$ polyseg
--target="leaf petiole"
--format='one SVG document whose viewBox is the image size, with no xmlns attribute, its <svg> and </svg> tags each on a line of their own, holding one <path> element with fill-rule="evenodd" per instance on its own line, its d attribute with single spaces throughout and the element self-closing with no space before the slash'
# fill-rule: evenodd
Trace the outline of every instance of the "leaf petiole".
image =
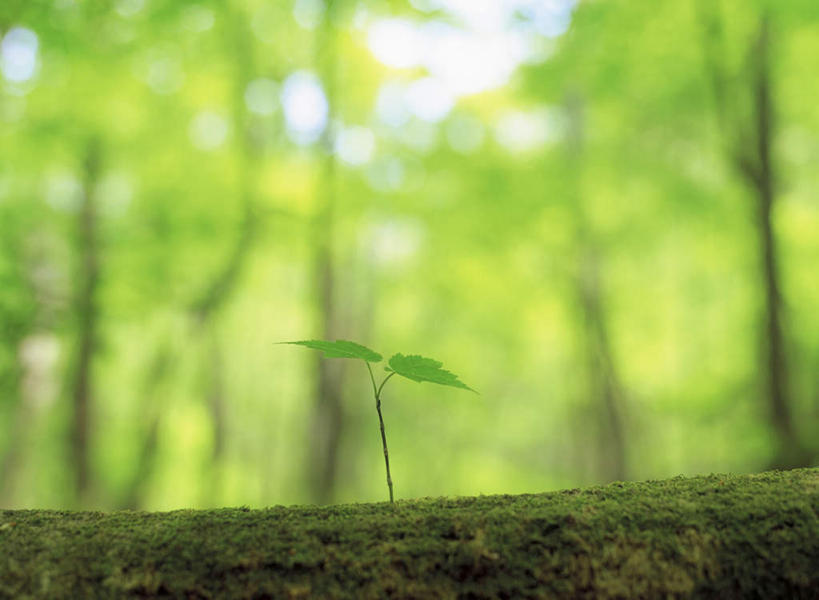
<svg viewBox="0 0 819 600">
<path fill-rule="evenodd" d="M 371 368 L 369 362 L 365 360 L 365 363 L 369 372 L 373 389 L 379 421 L 382 444 L 385 461 L 387 482 L 390 498 L 390 503 L 394 504 L 394 498 L 393 485 L 390 472 L 389 461 L 389 457 L 386 439 L 384 423 L 381 408 L 381 393 L 385 384 L 396 373 L 391 371 L 377 388 L 375 379 Z"/>
</svg>

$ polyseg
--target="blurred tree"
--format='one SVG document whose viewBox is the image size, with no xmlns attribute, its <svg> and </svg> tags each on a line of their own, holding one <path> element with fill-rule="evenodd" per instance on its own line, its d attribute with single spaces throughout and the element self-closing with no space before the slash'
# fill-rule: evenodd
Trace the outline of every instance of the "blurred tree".
<svg viewBox="0 0 819 600">
<path fill-rule="evenodd" d="M 723 32 L 702 37 L 695 0 L 577 2 L 567 32 L 537 38 L 550 10 L 507 13 L 508 4 L 441 3 L 234 0 L 70 2 L 0 1 L 0 385 L 0 503 L 70 504 L 83 461 L 93 504 L 148 508 L 225 503 L 329 501 L 381 497 L 364 444 L 380 444 L 367 407 L 342 403 L 342 365 L 335 361 L 286 364 L 270 342 L 312 330 L 315 337 L 366 339 L 369 328 L 385 347 L 431 347 L 474 370 L 470 378 L 485 394 L 480 401 L 418 406 L 424 390 L 394 390 L 395 443 L 416 450 L 399 454 L 415 494 L 526 491 L 618 478 L 760 468 L 776 453 L 797 455 L 817 437 L 815 406 L 819 321 L 815 316 L 818 212 L 815 201 L 819 85 L 813 76 L 819 8 L 815 1 L 722 0 L 703 9 Z M 295 143 L 286 90 L 290 74 L 315 70 L 330 104 L 330 118 L 318 144 Z M 75 167 L 91 132 L 99 132 L 106 158 L 95 179 L 93 238 L 82 233 L 82 195 L 93 183 Z M 486 71 L 501 68 L 491 90 L 463 93 L 484 71 L 469 53 L 485 48 Z M 421 426 L 445 443 L 453 464 L 435 462 L 439 447 L 417 445 Z M 565 460 L 575 428 L 583 444 L 583 464 Z M 365 141 L 352 162 L 343 149 L 352 129 Z M 710 120 L 715 85 L 723 89 L 725 116 Z M 264 107 L 256 111 L 250 90 L 263 78 Z M 97 278 L 74 256 L 97 254 Z M 723 148 L 711 142 L 715 121 L 723 121 Z M 36 395 L 27 381 L 38 379 L 56 391 Z M 762 35 L 761 6 L 770 12 L 770 33 Z M 704 70 L 702 41 L 718 64 Z M 527 77 L 510 72 L 524 54 Z M 502 27 L 483 19 L 489 14 L 509 17 Z M 315 383 L 307 401 L 299 395 L 305 380 Z M 765 334 L 755 337 L 761 307 Z"/>
<path fill-rule="evenodd" d="M 338 112 L 338 69 L 339 53 L 337 25 L 340 0 L 324 0 L 323 15 L 316 39 L 316 61 L 328 104 L 328 120 L 318 147 L 321 158 L 321 170 L 318 176 L 316 211 L 314 227 L 313 287 L 317 312 L 318 339 L 333 340 L 340 337 L 338 318 L 336 272 L 334 250 L 335 223 L 339 207 L 337 173 L 338 167 L 334 151 L 336 119 Z M 344 414 L 342 400 L 344 361 L 328 361 L 314 358 L 317 377 L 309 439 L 310 447 L 309 483 L 316 502 L 331 503 L 335 491 Z"/>
<path fill-rule="evenodd" d="M 43 270 L 43 257 L 37 248 L 26 249 L 36 235 L 18 212 L 11 212 L 8 207 L 0 211 L 0 419 L 2 435 L 0 445 L 0 506 L 13 506 L 15 486 L 23 452 L 24 440 L 29 430 L 33 407 L 30 398 L 26 398 L 23 388 L 26 372 L 24 344 L 37 329 L 48 327 L 40 301 L 50 290 L 43 289 L 43 282 L 38 281 L 37 274 Z"/>
<path fill-rule="evenodd" d="M 811 462 L 810 454 L 801 442 L 794 426 L 789 365 L 783 321 L 784 306 L 782 298 L 780 258 L 773 223 L 779 187 L 774 149 L 776 133 L 775 95 L 771 61 L 771 16 L 766 12 L 761 13 L 756 33 L 748 43 L 746 56 L 748 73 L 737 85 L 733 83 L 737 78 L 728 73 L 724 51 L 723 29 L 718 5 L 700 5 L 707 7 L 702 13 L 706 26 L 706 62 L 715 97 L 718 120 L 724 137 L 727 158 L 753 194 L 760 262 L 760 285 L 763 291 L 764 305 L 761 350 L 770 423 L 779 445 L 770 465 L 775 468 L 791 468 L 808 466 Z M 742 86 L 732 90 L 732 85 Z"/>
<path fill-rule="evenodd" d="M 253 38 L 244 9 L 229 2 L 224 2 L 219 13 L 224 26 L 225 55 L 231 58 L 231 86 L 230 101 L 232 129 L 237 132 L 237 170 L 235 186 L 237 199 L 241 207 L 241 221 L 231 250 L 203 292 L 190 308 L 196 330 L 205 335 L 208 348 L 206 355 L 206 397 L 212 434 L 210 461 L 206 462 L 204 479 L 209 482 L 203 489 L 205 503 L 217 503 L 222 487 L 227 431 L 228 396 L 229 389 L 225 381 L 225 362 L 223 345 L 216 327 L 217 316 L 241 284 L 241 279 L 258 235 L 259 221 L 256 194 L 260 152 L 245 104 L 245 93 L 257 72 L 254 57 Z"/>
<path fill-rule="evenodd" d="M 162 418 L 162 399 L 160 395 L 167 390 L 163 385 L 171 375 L 176 365 L 169 343 L 162 343 L 158 347 L 152 359 L 145 370 L 139 395 L 140 405 L 145 416 L 137 433 L 141 439 L 134 464 L 131 468 L 131 476 L 126 484 L 118 502 L 119 508 L 134 510 L 145 509 L 148 485 L 158 466 L 159 435 Z"/>
<path fill-rule="evenodd" d="M 88 502 L 92 479 L 89 451 L 91 437 L 95 394 L 94 359 L 97 351 L 100 332 L 99 284 L 100 280 L 101 253 L 96 190 L 100 178 L 101 160 L 100 141 L 98 137 L 91 137 L 85 150 L 80 206 L 77 217 L 76 233 L 77 257 L 74 313 L 76 320 L 76 354 L 72 371 L 72 397 L 71 454 L 73 462 L 76 501 L 81 507 Z"/>
<path fill-rule="evenodd" d="M 583 172 L 584 133 L 583 98 L 576 92 L 569 92 L 565 103 L 566 123 L 566 139 L 568 200 L 571 217 L 576 260 L 575 282 L 577 305 L 583 325 L 582 329 L 583 347 L 585 352 L 588 388 L 593 414 L 592 422 L 598 424 L 596 439 L 598 450 L 599 478 L 604 481 L 627 480 L 626 444 L 624 430 L 624 395 L 610 339 L 602 287 L 600 256 L 588 219 L 582 188 Z"/>
</svg>

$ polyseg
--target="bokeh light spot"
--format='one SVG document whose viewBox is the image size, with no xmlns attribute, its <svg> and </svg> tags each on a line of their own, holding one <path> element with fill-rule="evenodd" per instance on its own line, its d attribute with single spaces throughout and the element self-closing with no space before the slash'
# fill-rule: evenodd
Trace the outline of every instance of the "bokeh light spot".
<svg viewBox="0 0 819 600">
<path fill-rule="evenodd" d="M 324 16 L 325 6 L 323 0 L 296 0 L 293 10 L 293 16 L 297 23 L 302 27 L 309 30 L 315 29 L 321 23 Z"/>
<path fill-rule="evenodd" d="M 115 5 L 115 9 L 118 14 L 124 17 L 131 17 L 142 11 L 145 5 L 145 0 L 118 0 Z"/>
<path fill-rule="evenodd" d="M 183 78 L 182 71 L 178 61 L 169 58 L 165 58 L 152 62 L 149 68 L 148 81 L 151 88 L 158 93 L 165 94 L 169 94 L 175 92 L 181 87 Z"/>
<path fill-rule="evenodd" d="M 205 110 L 198 113 L 191 122 L 189 129 L 189 136 L 192 143 L 195 147 L 201 150 L 208 151 L 217 149 L 226 141 L 229 131 L 229 125 L 225 117 L 218 113 L 210 110 Z"/>
<path fill-rule="evenodd" d="M 375 109 L 378 119 L 382 122 L 390 126 L 395 128 L 403 126 L 411 117 L 406 104 L 406 86 L 396 81 L 387 81 L 380 86 L 377 96 Z"/>
<path fill-rule="evenodd" d="M 371 226 L 369 233 L 369 245 L 372 258 L 379 266 L 394 268 L 406 265 L 406 263 L 416 256 L 423 243 L 425 235 L 425 229 L 422 223 L 416 219 L 404 218 L 398 219 L 392 218 Z"/>
<path fill-rule="evenodd" d="M 553 111 L 546 108 L 541 108 L 529 111 L 520 110 L 507 112 L 499 118 L 495 125 L 495 137 L 498 142 L 509 151 L 513 153 L 521 153 L 534 150 L 555 139 L 561 134 L 562 122 L 559 116 Z"/>
<path fill-rule="evenodd" d="M 192 5 L 184 9 L 182 16 L 182 27 L 187 30 L 196 33 L 201 33 L 209 30 L 213 27 L 215 19 L 213 11 L 205 7 L 198 5 Z"/>
<path fill-rule="evenodd" d="M 436 147 L 438 140 L 438 129 L 436 125 L 426 121 L 414 118 L 403 127 L 397 130 L 398 137 L 403 144 L 421 153 L 425 153 L 429 152 Z"/>
<path fill-rule="evenodd" d="M 75 212 L 78 210 L 82 200 L 82 187 L 80 181 L 75 174 L 67 170 L 59 170 L 53 172 L 46 177 L 45 182 L 45 195 L 46 203 L 54 209 L 63 212 Z"/>
<path fill-rule="evenodd" d="M 429 122 L 437 122 L 444 118 L 454 106 L 455 100 L 440 80 L 432 77 L 427 77 L 418 80 L 409 85 L 406 96 L 407 105 L 411 113 L 419 118 Z"/>
<path fill-rule="evenodd" d="M 327 99 L 319 79 L 313 74 L 307 71 L 298 71 L 288 76 L 284 83 L 281 98 L 288 134 L 294 142 L 301 144 L 308 144 L 318 140 L 328 123 L 329 108 Z"/>
<path fill-rule="evenodd" d="M 452 149 L 462 154 L 468 154 L 476 151 L 482 146 L 485 135 L 484 127 L 479 119 L 464 115 L 456 115 L 447 122 L 445 129 L 445 134 L 447 141 Z"/>
<path fill-rule="evenodd" d="M 385 65 L 395 68 L 410 68 L 420 64 L 424 48 L 422 39 L 413 23 L 405 19 L 394 18 L 390 19 L 380 19 L 371 25 L 368 35 L 368 46 L 375 57 Z"/>
<path fill-rule="evenodd" d="M 37 36 L 32 30 L 22 27 L 13 27 L 3 38 L 0 44 L 0 68 L 6 80 L 15 83 L 22 83 L 34 77 L 37 65 L 38 40 Z"/>
<path fill-rule="evenodd" d="M 356 126 L 341 129 L 337 135 L 335 141 L 335 150 L 340 160 L 345 163 L 352 166 L 359 166 L 365 164 L 370 161 L 373 155 L 375 147 L 375 137 L 372 131 L 366 127 Z"/>
<path fill-rule="evenodd" d="M 402 186 L 405 178 L 405 169 L 401 160 L 396 157 L 383 157 L 374 161 L 368 168 L 366 173 L 367 181 L 372 188 L 378 191 L 385 192 L 389 192 L 397 190 Z"/>
</svg>

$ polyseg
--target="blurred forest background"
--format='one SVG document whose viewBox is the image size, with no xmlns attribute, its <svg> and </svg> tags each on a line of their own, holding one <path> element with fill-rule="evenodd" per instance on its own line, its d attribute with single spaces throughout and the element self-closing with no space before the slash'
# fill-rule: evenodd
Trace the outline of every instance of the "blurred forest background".
<svg viewBox="0 0 819 600">
<path fill-rule="evenodd" d="M 397 497 L 537 492 L 616 480 L 816 465 L 819 456 L 819 3 L 815 0 L 2 0 L 0 21 L 0 507 L 144 509 L 386 500 L 377 418 L 364 365 L 273 342 L 313 338 L 357 340 L 384 354 L 416 352 L 439 359 L 482 395 L 400 381 L 385 388 L 384 412 Z"/>
</svg>

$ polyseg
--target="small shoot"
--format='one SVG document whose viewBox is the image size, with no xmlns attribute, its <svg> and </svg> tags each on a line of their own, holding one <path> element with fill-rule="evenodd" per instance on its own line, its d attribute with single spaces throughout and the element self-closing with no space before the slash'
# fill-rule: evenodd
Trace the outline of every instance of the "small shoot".
<svg viewBox="0 0 819 600">
<path fill-rule="evenodd" d="M 398 375 L 416 382 L 426 382 L 468 390 L 477 393 L 476 391 L 460 381 L 456 375 L 443 369 L 441 362 L 417 355 L 396 354 L 391 357 L 385 370 L 389 374 L 377 385 L 371 364 L 382 361 L 382 355 L 360 344 L 344 340 L 338 340 L 334 342 L 318 340 L 307 340 L 281 343 L 299 345 L 322 351 L 327 358 L 342 358 L 359 359 L 364 361 L 370 377 L 378 416 L 386 469 L 386 474 L 390 503 L 394 503 L 394 492 L 389 463 L 389 457 L 384 424 L 381 408 L 382 391 L 385 385 L 393 376 Z"/>
</svg>

